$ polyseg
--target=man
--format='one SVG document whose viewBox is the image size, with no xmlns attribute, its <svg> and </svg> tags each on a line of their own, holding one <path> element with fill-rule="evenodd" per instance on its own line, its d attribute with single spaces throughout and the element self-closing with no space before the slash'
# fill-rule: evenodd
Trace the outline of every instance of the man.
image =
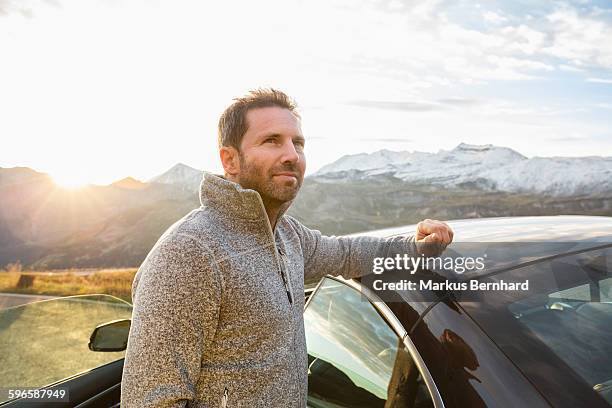
<svg viewBox="0 0 612 408">
<path fill-rule="evenodd" d="M 352 278 L 371 272 L 373 257 L 398 244 L 414 255 L 423 242 L 432 242 L 444 247 L 452 241 L 452 230 L 444 223 L 429 220 L 419 223 L 415 239 L 402 237 L 389 240 L 369 237 L 349 238 L 326 237 L 284 214 L 302 185 L 306 165 L 301 120 L 293 102 L 282 92 L 266 89 L 253 91 L 227 108 L 219 120 L 220 157 L 225 173 L 223 177 L 205 173 L 200 190 L 202 205 L 168 229 L 153 248 L 137 273 L 133 286 L 134 309 L 123 374 L 121 407 L 305 407 L 307 391 L 307 359 L 303 319 L 304 281 L 329 274 Z"/>
</svg>

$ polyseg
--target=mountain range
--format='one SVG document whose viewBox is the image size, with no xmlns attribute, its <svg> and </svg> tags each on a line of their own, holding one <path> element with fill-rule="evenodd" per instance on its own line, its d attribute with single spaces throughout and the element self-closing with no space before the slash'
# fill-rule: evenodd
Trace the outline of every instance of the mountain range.
<svg viewBox="0 0 612 408">
<path fill-rule="evenodd" d="M 413 223 L 425 218 L 450 219 L 501 216 L 571 214 L 612 215 L 612 157 L 548 158 L 528 158 L 509 148 L 486 145 L 461 144 L 452 150 L 435 153 L 379 151 L 375 153 L 344 156 L 305 179 L 301 192 L 288 212 L 309 226 L 328 234 L 341 234 Z M 26 167 L 0 168 L 0 267 L 18 261 L 37 270 L 76 267 L 114 267 L 139 265 L 158 238 L 169 226 L 199 204 L 198 189 L 203 171 L 178 163 L 167 171 L 145 182 L 128 177 L 106 186 L 90 186 L 77 190 L 65 190 L 55 185 L 49 176 Z"/>
<path fill-rule="evenodd" d="M 371 154 L 348 155 L 320 169 L 314 176 L 322 181 L 329 180 L 334 182 L 370 178 L 381 175 L 389 175 L 407 182 L 448 187 L 474 186 L 489 191 L 501 191 L 515 193 L 531 193 L 562 197 L 582 195 L 606 194 L 612 191 L 612 157 L 540 157 L 528 158 L 509 148 L 490 145 L 471 145 L 462 143 L 450 151 L 441 150 L 437 153 L 413 152 L 397 152 L 386 150 L 381 150 Z"/>
</svg>

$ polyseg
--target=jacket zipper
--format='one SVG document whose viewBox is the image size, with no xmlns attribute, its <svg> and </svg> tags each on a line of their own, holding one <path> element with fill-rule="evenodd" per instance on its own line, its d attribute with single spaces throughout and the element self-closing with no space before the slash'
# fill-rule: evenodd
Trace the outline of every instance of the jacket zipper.
<svg viewBox="0 0 612 408">
<path fill-rule="evenodd" d="M 274 247 L 275 257 L 279 270 L 286 292 L 289 303 L 291 306 L 293 303 L 293 296 L 292 296 L 284 268 L 284 263 L 282 259 L 279 259 L 279 253 L 282 257 L 284 255 L 280 249 L 276 246 L 275 232 L 272 228 L 269 220 L 266 214 L 265 216 L 265 220 L 267 227 L 269 233 Z M 264 209 L 265 214 L 265 207 L 261 198 L 258 194 L 257 197 L 262 209 Z"/>
<path fill-rule="evenodd" d="M 278 252 L 280 256 L 280 263 L 279 261 L 280 267 L 281 277 L 282 277 L 285 288 L 289 302 L 292 306 L 293 302 L 293 297 L 290 283 L 289 278 L 286 273 L 285 266 L 285 255 L 283 251 L 279 248 L 278 247 Z"/>
<path fill-rule="evenodd" d="M 221 402 L 221 408 L 227 408 L 228 398 L 228 391 L 227 386 L 224 390 L 224 393 Z"/>
</svg>

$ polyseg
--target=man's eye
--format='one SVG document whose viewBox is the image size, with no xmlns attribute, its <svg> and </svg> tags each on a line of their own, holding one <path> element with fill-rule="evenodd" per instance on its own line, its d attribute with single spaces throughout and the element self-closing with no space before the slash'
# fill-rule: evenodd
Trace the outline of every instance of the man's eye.
<svg viewBox="0 0 612 408">
<path fill-rule="evenodd" d="M 269 138 L 265 140 L 264 143 L 276 143 L 276 139 L 274 138 Z"/>
</svg>

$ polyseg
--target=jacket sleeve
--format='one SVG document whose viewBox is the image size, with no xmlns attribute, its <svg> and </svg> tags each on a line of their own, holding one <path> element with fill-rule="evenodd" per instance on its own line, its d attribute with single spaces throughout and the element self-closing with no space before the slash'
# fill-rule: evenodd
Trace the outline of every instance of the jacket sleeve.
<svg viewBox="0 0 612 408">
<path fill-rule="evenodd" d="M 132 288 L 133 312 L 122 378 L 121 407 L 183 407 L 196 396 L 196 386 L 200 374 L 201 360 L 215 333 L 218 317 L 221 294 L 220 274 L 212 256 L 191 237 L 177 234 L 162 238 L 151 251 L 136 274 Z"/>
<path fill-rule="evenodd" d="M 414 236 L 398 236 L 389 238 L 367 237 L 369 236 L 349 237 L 323 236 L 319 230 L 311 230 L 290 216 L 286 216 L 299 237 L 304 257 L 304 280 L 321 278 L 326 275 L 341 276 L 347 279 L 358 277 L 372 273 L 374 257 L 390 257 L 396 254 L 407 254 L 412 257 L 417 253 Z"/>
</svg>

